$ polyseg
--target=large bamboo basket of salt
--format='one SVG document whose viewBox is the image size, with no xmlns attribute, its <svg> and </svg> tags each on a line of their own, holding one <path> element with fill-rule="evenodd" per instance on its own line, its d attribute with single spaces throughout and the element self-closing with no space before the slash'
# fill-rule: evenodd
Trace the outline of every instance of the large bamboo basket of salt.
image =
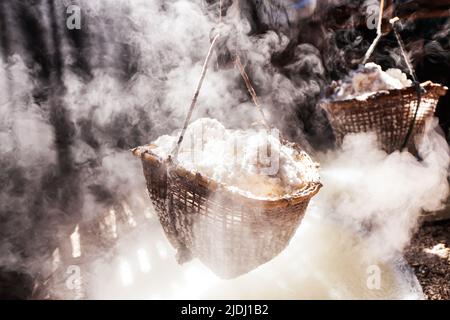
<svg viewBox="0 0 450 320">
<path fill-rule="evenodd" d="M 295 185 L 295 190 L 273 197 L 255 197 L 250 193 L 214 180 L 193 169 L 188 170 L 176 160 L 198 97 L 213 49 L 220 36 L 218 33 L 213 39 L 204 63 L 201 75 L 175 149 L 169 156 L 163 158 L 153 151 L 157 146 L 148 145 L 132 149 L 133 154 L 141 158 L 148 191 L 161 224 L 168 239 L 177 250 L 177 261 L 182 263 L 196 257 L 222 278 L 233 278 L 248 272 L 275 257 L 288 245 L 303 217 L 310 200 L 319 190 L 321 186 L 318 171 L 318 165 L 296 144 L 280 140 L 278 142 L 296 151 L 294 163 L 302 166 L 302 184 Z M 239 58 L 235 57 L 235 64 L 240 73 L 267 130 L 270 129 L 249 78 Z"/>
<path fill-rule="evenodd" d="M 426 119 L 433 116 L 440 97 L 446 94 L 447 88 L 429 81 L 421 84 L 422 94 L 418 97 L 416 88 L 412 86 L 402 89 L 383 90 L 368 96 L 364 99 L 328 100 L 321 103 L 321 107 L 327 112 L 329 120 L 335 135 L 337 145 L 341 145 L 344 137 L 348 134 L 367 132 L 375 132 L 380 147 L 389 153 L 406 148 L 415 153 L 414 142 L 414 137 L 420 137 L 423 132 Z"/>
<path fill-rule="evenodd" d="M 232 278 L 248 272 L 278 255 L 288 244 L 302 220 L 310 200 L 319 190 L 321 186 L 319 179 L 317 166 L 305 152 L 300 151 L 297 159 L 305 168 L 304 183 L 293 193 L 270 199 L 254 198 L 236 189 L 232 190 L 226 186 L 196 172 L 190 171 L 165 159 L 152 152 L 153 145 L 134 148 L 133 153 L 142 159 L 143 169 L 150 197 L 165 233 L 170 242 L 178 251 L 177 256 L 180 263 L 195 256 L 221 278 Z M 291 143 L 291 147 L 299 147 Z"/>
</svg>

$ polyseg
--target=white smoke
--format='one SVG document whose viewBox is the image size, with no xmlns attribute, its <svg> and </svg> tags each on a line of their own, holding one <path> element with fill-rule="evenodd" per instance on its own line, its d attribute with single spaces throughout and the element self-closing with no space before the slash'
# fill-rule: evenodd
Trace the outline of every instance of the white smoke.
<svg viewBox="0 0 450 320">
<path fill-rule="evenodd" d="M 206 12 L 202 1 L 174 0 L 169 1 L 125 0 L 78 1 L 83 13 L 82 29 L 90 31 L 89 51 L 82 52 L 91 64 L 91 79 L 80 76 L 73 67 L 74 60 L 67 38 L 61 38 L 65 69 L 62 79 L 66 90 L 62 98 L 76 130 L 72 147 L 73 161 L 78 169 L 82 204 L 78 213 L 84 221 L 93 221 L 106 212 L 113 213 L 119 203 L 125 213 L 133 211 L 136 220 L 145 218 L 133 232 L 117 231 L 123 235 L 114 250 L 104 252 L 89 238 L 82 239 L 82 257 L 88 248 L 94 247 L 91 256 L 101 255 L 98 261 L 82 266 L 87 296 L 95 298 L 189 298 L 239 294 L 249 298 L 248 288 L 264 297 L 320 298 L 407 297 L 416 289 L 407 286 L 401 290 L 396 290 L 407 282 L 404 274 L 398 278 L 390 264 L 408 242 L 422 208 L 431 210 L 439 206 L 447 191 L 448 146 L 430 125 L 421 149 L 424 160 L 420 163 L 408 153 L 386 154 L 376 148 L 373 139 L 364 136 L 348 137 L 343 150 L 321 155 L 324 188 L 314 202 L 290 247 L 278 258 L 236 281 L 222 282 L 196 261 L 181 267 L 176 265 L 173 253 L 154 214 L 149 216 L 141 165 L 127 150 L 136 143 L 146 143 L 181 126 L 201 70 L 201 65 L 209 46 L 210 30 L 216 26 L 217 17 Z M 40 272 L 42 257 L 24 260 L 11 245 L 18 231 L 25 238 L 33 228 L 33 214 L 30 204 L 54 170 L 56 159 L 53 127 L 49 122 L 48 102 L 36 102 L 32 92 L 37 85 L 35 65 L 29 65 L 29 57 L 13 56 L 0 64 L 0 91 L 7 93 L 0 97 L 1 115 L 0 148 L 7 161 L 1 181 L 8 181 L 0 192 L 2 214 L 19 209 L 20 215 L 8 216 L 7 233 L 0 243 L 0 266 L 15 269 L 25 268 L 30 273 Z M 273 67 L 270 60 L 273 54 L 284 50 L 289 41 L 287 36 L 270 32 L 260 37 L 246 37 L 249 25 L 237 22 L 237 7 L 231 7 L 229 29 L 241 31 L 236 39 L 231 38 L 230 46 L 238 44 L 244 62 L 251 66 L 250 75 L 271 121 L 282 130 L 293 131 L 299 140 L 303 140 L 303 133 L 294 113 L 298 106 L 313 100 L 320 93 L 325 72 L 318 50 L 310 45 L 301 45 L 295 50 L 296 62 L 283 68 L 282 73 Z M 217 118 L 228 127 L 245 128 L 258 119 L 236 70 L 217 70 L 211 65 L 198 101 L 195 118 L 205 116 Z M 378 263 L 390 279 L 383 291 L 366 291 L 366 268 Z M 15 183 L 19 178 L 21 172 L 26 189 L 15 194 Z M 122 63 L 137 70 L 128 80 L 123 73 Z M 42 236 L 55 235 L 60 225 L 46 227 Z M 48 210 L 48 218 L 72 214 L 55 210 Z M 142 267 L 140 262 L 147 254 L 150 267 Z M 51 208 L 51 199 L 39 199 Z M 125 288 L 120 274 L 127 279 Z"/>
<path fill-rule="evenodd" d="M 234 280 L 222 280 L 217 277 L 197 260 L 179 267 L 171 256 L 174 252 L 167 243 L 160 229 L 156 225 L 151 233 L 142 230 L 135 233 L 135 238 L 122 241 L 117 260 L 94 276 L 88 290 L 93 298 L 190 299 L 194 298 L 293 299 L 360 299 L 364 298 L 417 299 L 423 298 L 420 286 L 412 273 L 406 268 L 402 253 L 418 224 L 422 209 L 437 210 L 448 195 L 447 171 L 450 163 L 449 148 L 442 135 L 437 132 L 437 120 L 429 120 L 420 146 L 422 162 L 407 152 L 388 154 L 378 148 L 373 135 L 363 134 L 346 137 L 342 150 L 338 150 L 321 155 L 323 188 L 313 200 L 297 233 L 286 250 L 273 260 L 251 272 Z M 145 248 L 153 255 L 147 260 L 152 266 L 152 271 L 142 272 L 136 256 L 137 250 L 145 243 L 150 244 Z M 124 274 L 119 272 L 119 264 L 127 262 L 126 279 L 132 279 L 124 285 Z M 372 272 L 379 273 L 379 287 L 372 287 L 371 280 Z M 164 247 L 165 254 L 161 254 L 157 244 Z"/>
<path fill-rule="evenodd" d="M 321 162 L 323 169 L 321 173 L 325 186 L 317 198 L 323 211 L 328 213 L 331 218 L 338 218 L 343 217 L 352 228 L 368 239 L 372 245 L 369 251 L 384 258 L 388 259 L 402 251 L 409 242 L 413 232 L 419 221 L 422 210 L 435 211 L 439 209 L 446 198 L 449 190 L 447 178 L 450 161 L 448 145 L 443 136 L 437 133 L 438 124 L 435 119 L 427 123 L 425 137 L 418 146 L 423 160 L 419 161 L 408 152 L 395 152 L 388 155 L 383 151 L 376 148 L 375 136 L 363 134 L 346 136 L 342 147 L 342 151 L 326 154 L 321 157 Z"/>
<path fill-rule="evenodd" d="M 29 9 L 29 17 L 41 23 L 39 36 L 44 39 L 42 51 L 50 54 L 60 49 L 63 67 L 61 80 L 64 90 L 59 102 L 52 106 L 52 96 L 57 94 L 48 79 L 40 79 L 44 71 L 29 49 L 29 42 L 19 21 L 13 19 L 14 10 L 20 10 L 12 3 L 5 3 L 5 13 L 11 33 L 9 45 L 14 54 L 1 61 L 0 69 L 1 109 L 0 145 L 4 162 L 1 182 L 7 181 L 0 194 L 2 200 L 1 213 L 5 218 L 4 229 L 9 230 L 2 240 L 0 257 L 10 257 L 0 266 L 9 269 L 24 269 L 33 274 L 39 273 L 42 259 L 48 258 L 52 252 L 43 253 L 49 244 L 43 239 L 55 238 L 57 229 L 72 228 L 60 225 L 80 217 L 86 222 L 101 216 L 114 202 L 135 204 L 134 210 L 142 212 L 148 204 L 148 199 L 136 200 L 145 190 L 140 164 L 127 149 L 153 140 L 160 135 L 181 127 L 201 71 L 201 65 L 210 44 L 210 32 L 217 24 L 217 16 L 207 11 L 203 1 L 174 0 L 170 1 L 126 1 L 82 0 L 72 4 L 80 5 L 82 16 L 81 33 L 85 45 L 73 46 L 63 19 L 55 28 L 51 23 L 51 9 L 44 3 Z M 217 118 L 229 127 L 247 128 L 258 119 L 237 70 L 216 70 L 212 63 L 199 98 L 194 118 L 205 116 Z M 270 33 L 253 44 L 244 33 L 249 27 L 241 24 L 234 6 L 235 15 L 231 22 L 241 31 L 239 45 L 254 55 L 259 77 L 263 79 L 262 88 L 271 82 L 273 71 L 265 73 L 262 67 L 270 65 L 270 54 L 287 46 L 287 38 Z M 55 122 L 64 112 L 68 119 L 65 135 L 70 143 L 69 153 L 57 154 L 56 145 Z M 59 162 L 62 156 L 73 167 L 75 188 L 64 191 L 59 189 L 69 185 L 69 177 L 65 181 Z M 79 53 L 88 61 L 89 71 L 84 75 L 75 61 Z M 80 201 L 78 208 L 69 208 L 63 199 L 66 192 Z M 57 13 L 64 12 L 68 1 L 54 3 Z M 53 30 L 60 41 L 60 48 L 55 44 Z M 33 233 L 34 240 L 27 241 L 27 233 Z M 20 256 L 20 251 L 27 251 L 26 258 Z M 243 56 L 243 63 L 253 59 Z M 123 71 L 135 68 L 134 72 Z"/>
</svg>

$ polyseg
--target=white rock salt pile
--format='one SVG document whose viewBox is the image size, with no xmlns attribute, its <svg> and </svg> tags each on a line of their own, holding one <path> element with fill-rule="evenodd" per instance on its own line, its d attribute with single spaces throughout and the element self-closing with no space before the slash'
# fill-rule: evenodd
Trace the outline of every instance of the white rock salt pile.
<svg viewBox="0 0 450 320">
<path fill-rule="evenodd" d="M 407 77 L 401 70 L 394 68 L 383 72 L 382 67 L 374 63 L 368 63 L 351 72 L 346 78 L 337 82 L 333 97 L 336 100 L 346 100 L 353 99 L 364 100 L 371 95 L 379 91 L 397 89 L 402 89 L 411 86 L 412 82 Z"/>
<path fill-rule="evenodd" d="M 193 172 L 197 172 L 219 183 L 226 185 L 230 190 L 240 192 L 255 198 L 263 198 L 280 197 L 294 192 L 303 186 L 307 174 L 311 174 L 299 159 L 300 152 L 287 145 L 281 143 L 278 130 L 227 130 L 218 120 L 207 118 L 202 118 L 189 125 L 180 148 L 177 160 L 184 168 Z M 152 144 L 157 146 L 152 151 L 163 159 L 167 158 L 174 150 L 179 133 L 161 136 Z"/>
</svg>

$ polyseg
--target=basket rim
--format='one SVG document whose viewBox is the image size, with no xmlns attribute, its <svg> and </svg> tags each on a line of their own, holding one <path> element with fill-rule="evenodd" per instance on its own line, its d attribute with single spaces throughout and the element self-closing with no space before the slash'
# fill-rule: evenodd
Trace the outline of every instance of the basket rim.
<svg viewBox="0 0 450 320">
<path fill-rule="evenodd" d="M 403 94 L 408 93 L 415 93 L 417 89 L 413 86 L 410 86 L 402 89 L 398 89 L 384 90 L 378 91 L 371 94 L 364 99 L 359 99 L 355 98 L 342 100 L 335 100 L 328 98 L 323 100 L 318 104 L 323 108 L 327 110 L 328 109 L 338 108 L 343 109 L 348 109 L 353 107 L 357 104 L 367 104 L 367 106 L 371 106 L 370 102 L 380 98 L 389 98 Z M 426 94 L 431 92 L 439 96 L 444 96 L 447 92 L 448 88 L 441 84 L 435 83 L 431 81 L 427 81 L 420 84 L 420 86 L 426 90 Z"/>
<path fill-rule="evenodd" d="M 146 145 L 140 146 L 130 150 L 135 156 L 140 158 L 144 161 L 148 161 L 171 167 L 170 170 L 179 176 L 195 182 L 213 192 L 218 190 L 225 191 L 241 202 L 253 204 L 262 205 L 267 208 L 276 207 L 278 208 L 285 207 L 310 199 L 317 194 L 322 186 L 318 172 L 319 164 L 314 162 L 306 152 L 302 151 L 302 160 L 305 164 L 308 170 L 316 170 L 316 178 L 306 182 L 299 189 L 292 193 L 280 196 L 262 197 L 252 196 L 247 192 L 238 188 L 232 190 L 226 184 L 218 182 L 197 172 L 190 171 L 168 159 L 164 159 L 150 150 L 157 146 L 150 144 Z"/>
</svg>

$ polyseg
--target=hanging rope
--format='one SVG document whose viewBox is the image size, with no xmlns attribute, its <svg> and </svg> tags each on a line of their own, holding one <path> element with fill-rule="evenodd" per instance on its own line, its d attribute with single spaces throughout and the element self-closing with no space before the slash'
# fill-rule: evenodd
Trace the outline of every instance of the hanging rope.
<svg viewBox="0 0 450 320">
<path fill-rule="evenodd" d="M 252 101 L 257 109 L 261 116 L 264 127 L 268 130 L 270 129 L 270 126 L 269 126 L 266 118 L 258 98 L 256 92 L 253 87 L 251 83 L 251 81 L 244 67 L 241 62 L 241 61 L 236 49 L 235 57 L 236 55 L 236 57 L 234 61 L 235 65 L 238 69 L 249 93 L 252 99 Z M 222 20 L 222 0 L 219 0 L 220 13 L 219 16 L 219 22 L 223 21 Z M 239 1 L 237 1 L 236 5 L 239 6 Z"/>
<path fill-rule="evenodd" d="M 415 82 L 417 82 L 417 77 L 411 63 L 409 58 L 406 52 L 404 43 L 399 33 L 399 29 L 400 19 L 396 17 L 390 20 L 391 25 L 392 24 L 395 36 L 399 45 L 401 52 L 402 55 L 407 66 L 408 70 L 409 73 Z"/>
<path fill-rule="evenodd" d="M 172 159 L 176 161 L 182 141 L 184 140 L 184 136 L 191 119 L 200 91 L 202 87 L 203 83 L 208 67 L 209 62 L 211 58 L 213 50 L 221 34 L 217 34 L 212 41 L 203 65 L 201 76 L 198 83 L 187 115 L 185 119 L 183 127 L 176 145 L 172 153 Z M 262 109 L 255 91 L 251 83 L 250 79 L 243 66 L 238 55 L 236 55 L 235 63 L 242 77 L 251 96 L 253 102 L 260 114 L 262 119 L 263 124 L 268 131 L 270 129 L 264 113 Z M 219 0 L 219 24 L 222 20 L 222 0 Z"/>
<path fill-rule="evenodd" d="M 422 87 L 421 87 L 411 63 L 411 62 L 406 52 L 404 43 L 400 35 L 399 30 L 400 19 L 396 17 L 390 20 L 391 25 L 392 24 L 395 36 L 399 45 L 403 58 L 407 66 L 409 74 L 413 80 L 417 95 L 417 102 L 413 118 L 409 127 L 402 146 L 402 150 L 406 148 L 413 133 L 415 124 L 420 106 L 421 102 L 422 94 Z"/>
<path fill-rule="evenodd" d="M 221 34 L 217 34 L 213 39 L 203 65 L 201 76 L 199 80 L 187 115 L 181 132 L 176 146 L 172 153 L 174 161 L 177 158 L 180 146 L 184 138 L 184 135 L 190 122 L 191 117 L 196 104 L 198 99 L 199 93 L 202 87 L 203 83 L 208 67 L 209 62 L 212 55 L 213 49 L 217 41 Z"/>
<path fill-rule="evenodd" d="M 239 56 L 236 56 L 235 63 L 246 85 L 247 89 L 251 96 L 253 102 L 260 114 L 261 115 L 264 127 L 268 130 L 270 130 L 270 126 L 269 126 L 266 118 L 255 91 L 252 85 L 248 75 L 245 70 L 245 69 L 240 60 Z"/>
<path fill-rule="evenodd" d="M 404 43 L 400 35 L 399 30 L 400 19 L 397 16 L 389 21 L 392 26 L 397 41 L 401 51 L 402 56 L 406 64 L 409 73 L 413 81 L 417 94 L 417 103 L 413 117 L 402 145 L 402 150 L 406 148 L 413 133 L 415 124 L 420 106 L 422 97 L 422 88 L 415 73 L 414 69 L 406 52 Z M 367 51 L 363 61 L 363 64 L 367 63 L 371 56 L 379 41 L 383 35 L 382 27 L 382 23 L 384 8 L 384 0 L 380 0 L 380 13 L 378 21 L 377 30 L 377 36 Z"/>
</svg>

